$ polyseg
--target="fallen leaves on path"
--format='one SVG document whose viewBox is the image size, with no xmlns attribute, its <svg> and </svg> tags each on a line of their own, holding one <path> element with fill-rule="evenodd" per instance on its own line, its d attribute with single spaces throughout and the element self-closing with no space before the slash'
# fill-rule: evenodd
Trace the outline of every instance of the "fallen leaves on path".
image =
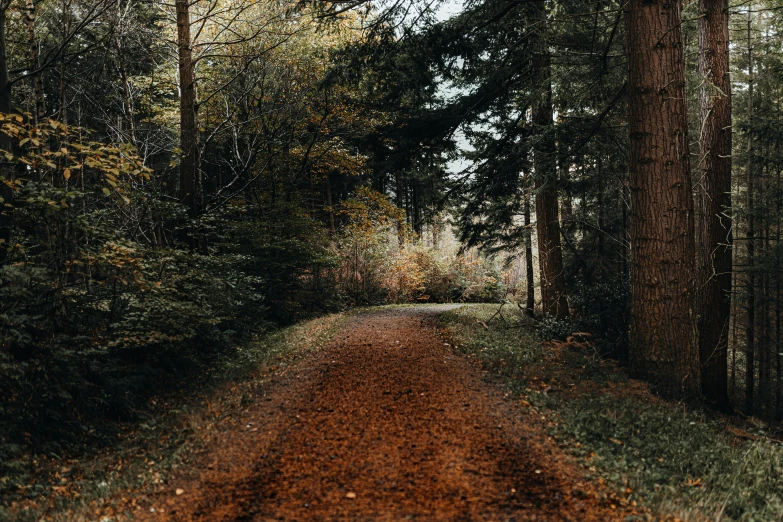
<svg viewBox="0 0 783 522">
<path fill-rule="evenodd" d="M 483 382 L 480 368 L 445 345 L 432 324 L 436 309 L 428 306 L 359 314 L 347 324 L 329 345 L 292 365 L 266 395 L 255 397 L 241 418 L 232 419 L 200 468 L 184 470 L 175 479 L 180 488 L 159 493 L 136 514 L 139 520 L 171 521 L 304 520 L 478 520 L 599 521 L 622 520 L 629 514 L 601 497 L 595 485 L 589 483 L 540 428 L 526 422 L 529 405 L 511 401 L 500 387 Z"/>
</svg>

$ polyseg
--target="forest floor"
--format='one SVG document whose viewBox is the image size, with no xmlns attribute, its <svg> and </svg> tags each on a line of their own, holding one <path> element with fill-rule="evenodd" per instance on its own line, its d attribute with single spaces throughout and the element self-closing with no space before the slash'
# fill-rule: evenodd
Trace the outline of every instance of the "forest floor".
<svg viewBox="0 0 783 522">
<path fill-rule="evenodd" d="M 155 397 L 141 421 L 122 427 L 113 446 L 76 458 L 31 456 L 41 469 L 19 486 L 14 498 L 0 498 L 0 521 L 31 522 L 193 522 L 284 520 L 635 521 L 783 520 L 783 447 L 757 420 L 724 415 L 658 399 L 644 383 L 629 378 L 623 368 L 600 356 L 596 344 L 570 336 L 566 341 L 542 341 L 542 327 L 517 310 L 491 305 L 412 305 L 359 310 L 321 317 L 263 335 L 242 347 L 208 379 L 193 379 L 179 395 Z"/>
<path fill-rule="evenodd" d="M 436 315 L 447 308 L 427 306 L 359 313 L 351 318 L 322 349 L 310 353 L 276 376 L 278 380 L 232 418 L 195 464 L 182 468 L 167 480 L 169 487 L 161 488 L 135 504 L 134 519 L 160 521 L 312 520 L 479 520 L 598 521 L 623 520 L 634 513 L 630 507 L 617 507 L 600 494 L 601 485 L 584 480 L 583 473 L 544 432 L 541 422 L 533 422 L 503 386 L 486 381 L 478 364 L 452 350 L 436 330 Z"/>
</svg>

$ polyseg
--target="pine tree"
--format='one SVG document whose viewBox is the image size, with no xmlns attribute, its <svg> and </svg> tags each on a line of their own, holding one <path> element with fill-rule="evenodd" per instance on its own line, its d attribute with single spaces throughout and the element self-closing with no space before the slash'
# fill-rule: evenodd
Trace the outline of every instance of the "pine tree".
<svg viewBox="0 0 783 522">
<path fill-rule="evenodd" d="M 701 125 L 698 197 L 701 215 L 699 235 L 698 280 L 697 302 L 699 346 L 702 376 L 702 390 L 705 398 L 721 410 L 729 407 L 728 388 L 728 342 L 732 272 L 731 170 L 731 86 L 729 76 L 729 47 L 728 4 L 727 0 L 701 0 L 699 4 L 699 71 L 703 81 L 700 91 L 700 105 Z"/>
<path fill-rule="evenodd" d="M 685 98 L 685 83 L 681 28 L 681 1 L 630 0 L 626 13 L 626 48 L 628 64 L 629 156 L 631 198 L 632 284 L 630 346 L 630 362 L 632 375 L 649 380 L 662 395 L 675 398 L 690 398 L 700 395 L 699 359 L 694 309 L 695 277 L 695 245 Z"/>
</svg>

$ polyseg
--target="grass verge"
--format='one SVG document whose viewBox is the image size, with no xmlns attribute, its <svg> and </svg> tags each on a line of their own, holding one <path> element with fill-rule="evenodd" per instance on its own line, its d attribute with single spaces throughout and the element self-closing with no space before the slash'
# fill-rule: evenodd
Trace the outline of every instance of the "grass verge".
<svg viewBox="0 0 783 522">
<path fill-rule="evenodd" d="M 663 401 L 651 394 L 643 383 L 628 378 L 624 370 L 598 356 L 591 343 L 572 338 L 567 343 L 542 342 L 533 324 L 519 313 L 504 308 L 503 318 L 496 317 L 486 326 L 482 325 L 499 309 L 497 305 L 464 306 L 440 315 L 439 322 L 444 333 L 461 352 L 477 357 L 493 374 L 503 378 L 532 415 L 543 417 L 548 434 L 583 467 L 588 478 L 609 485 L 619 503 L 637 503 L 648 511 L 643 520 L 721 521 L 766 522 L 783 520 L 783 445 L 768 439 L 760 424 Z"/>
<path fill-rule="evenodd" d="M 140 422 L 128 423 L 118 432 L 116 442 L 95 453 L 69 459 L 56 458 L 45 454 L 28 454 L 8 468 L 19 472 L 0 477 L 0 484 L 7 493 L 0 501 L 0 521 L 36 522 L 41 521 L 66 522 L 99 520 L 105 522 L 127 520 L 136 500 L 132 492 L 139 492 L 163 483 L 171 472 L 193 460 L 218 428 L 217 424 L 236 414 L 264 389 L 271 377 L 276 371 L 329 341 L 350 314 L 334 314 L 309 321 L 258 337 L 217 362 L 207 377 L 173 394 L 152 399 L 145 409 Z"/>
</svg>

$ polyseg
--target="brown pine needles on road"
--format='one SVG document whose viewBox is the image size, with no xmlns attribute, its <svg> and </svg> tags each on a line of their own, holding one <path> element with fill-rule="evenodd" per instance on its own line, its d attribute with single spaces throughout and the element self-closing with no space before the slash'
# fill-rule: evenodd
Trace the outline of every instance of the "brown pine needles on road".
<svg viewBox="0 0 783 522">
<path fill-rule="evenodd" d="M 362 313 L 351 320 L 330 344 L 300 361 L 264 396 L 257 399 L 207 456 L 201 467 L 183 472 L 169 482 L 177 487 L 158 495 L 137 519 L 158 521 L 377 520 L 607 521 L 624 519 L 628 514 L 599 501 L 595 486 L 585 482 L 578 468 L 508 399 L 499 386 L 483 382 L 479 368 L 445 344 L 434 327 L 434 314 L 443 308 L 425 307 Z"/>
</svg>

